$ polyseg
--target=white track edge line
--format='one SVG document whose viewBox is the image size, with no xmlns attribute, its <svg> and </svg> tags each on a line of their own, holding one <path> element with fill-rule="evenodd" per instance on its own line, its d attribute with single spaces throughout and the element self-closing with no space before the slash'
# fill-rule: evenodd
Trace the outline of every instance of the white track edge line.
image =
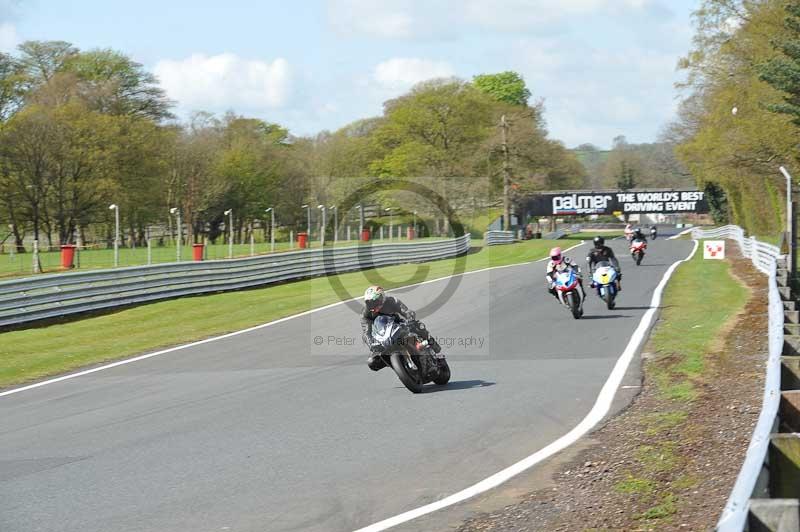
<svg viewBox="0 0 800 532">
<path fill-rule="evenodd" d="M 691 232 L 694 228 L 695 227 L 690 227 L 679 233 L 675 235 L 668 237 L 669 240 L 677 239 L 686 234 Z"/>
<path fill-rule="evenodd" d="M 359 529 L 354 532 L 379 532 L 468 499 L 496 487 L 572 444 L 588 432 L 605 417 L 610 408 L 617 390 L 635 353 L 644 339 L 654 315 L 660 304 L 662 292 L 667 282 L 678 265 L 691 259 L 699 248 L 696 239 L 692 251 L 687 257 L 672 264 L 665 273 L 653 294 L 649 308 L 645 313 L 625 349 L 617 361 L 608 379 L 601 390 L 593 407 L 583 420 L 569 432 L 528 457 L 473 485 L 436 502 L 405 512 Z"/>
<path fill-rule="evenodd" d="M 240 335 L 271 326 L 293 319 L 321 311 L 359 299 L 360 296 L 309 310 L 255 326 L 198 341 L 180 345 L 154 352 L 118 361 L 82 371 L 65 375 L 28 385 L 0 392 L 0 397 L 6 396 L 33 389 L 47 385 L 132 363 L 180 350 Z M 536 260 L 500 266 L 491 267 L 459 273 L 408 285 L 396 287 L 391 290 L 404 289 L 440 281 L 458 276 L 463 276 L 491 270 L 522 266 L 547 260 L 547 256 Z M 582 241 L 564 251 L 569 251 L 586 243 Z"/>
</svg>

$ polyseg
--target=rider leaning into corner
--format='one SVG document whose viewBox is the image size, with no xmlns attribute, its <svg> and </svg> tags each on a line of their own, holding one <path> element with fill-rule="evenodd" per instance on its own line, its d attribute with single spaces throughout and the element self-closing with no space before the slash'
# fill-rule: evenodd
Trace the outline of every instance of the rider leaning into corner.
<svg viewBox="0 0 800 532">
<path fill-rule="evenodd" d="M 618 261 L 615 256 L 613 251 L 610 247 L 606 246 L 604 237 L 600 236 L 596 236 L 593 241 L 594 247 L 587 256 L 587 260 L 589 263 L 590 272 L 593 273 L 595 265 L 600 262 L 606 261 L 611 263 L 617 271 L 617 290 L 621 292 L 621 284 L 622 272 Z"/>
<path fill-rule="evenodd" d="M 362 337 L 365 344 L 370 347 L 372 353 L 367 361 L 368 367 L 375 372 L 386 366 L 382 357 L 378 356 L 381 351 L 380 346 L 373 343 L 372 336 L 372 328 L 374 320 L 380 315 L 398 317 L 407 320 L 411 332 L 419 336 L 422 340 L 426 340 L 435 353 L 441 353 L 441 348 L 435 338 L 431 337 L 425 325 L 415 319 L 415 312 L 410 309 L 398 299 L 391 296 L 386 296 L 384 289 L 379 286 L 369 286 L 364 295 L 365 307 L 361 317 Z"/>
<path fill-rule="evenodd" d="M 550 294 L 558 298 L 555 286 L 555 282 L 556 274 L 569 269 L 575 269 L 578 276 L 579 284 L 581 295 L 581 301 L 585 300 L 586 296 L 580 276 L 580 268 L 568 257 L 564 257 L 560 247 L 555 247 L 550 250 L 550 259 L 546 267 L 546 280 L 548 284 L 548 290 Z"/>
</svg>

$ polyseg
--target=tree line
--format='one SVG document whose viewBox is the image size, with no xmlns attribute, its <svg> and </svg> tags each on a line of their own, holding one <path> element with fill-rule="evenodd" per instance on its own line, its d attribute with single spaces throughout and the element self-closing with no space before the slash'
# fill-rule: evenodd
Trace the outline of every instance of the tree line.
<svg viewBox="0 0 800 532">
<path fill-rule="evenodd" d="M 775 234 L 783 229 L 785 217 L 785 181 L 778 169 L 782 164 L 795 173 L 799 172 L 797 139 L 800 122 L 800 2 L 781 0 L 704 0 L 694 15 L 695 33 L 691 50 L 680 62 L 679 67 L 686 75 L 679 87 L 682 97 L 678 119 L 664 130 L 664 137 L 676 143 L 678 156 L 707 192 L 717 219 L 738 224 L 755 234 Z"/>
<path fill-rule="evenodd" d="M 381 116 L 356 121 L 336 131 L 304 137 L 291 135 L 286 126 L 229 112 L 222 117 L 199 111 L 182 123 L 172 113 L 175 103 L 169 100 L 154 75 L 123 53 L 107 49 L 82 50 L 62 41 L 28 41 L 19 46 L 15 54 L 0 54 L 0 220 L 8 223 L 10 237 L 21 252 L 26 234 L 45 244 L 58 245 L 110 234 L 113 217 L 108 205 L 118 204 L 127 241 L 141 245 L 151 225 L 171 225 L 170 208 L 179 208 L 189 242 L 217 239 L 227 219 L 222 212 L 233 209 L 235 234 L 242 239 L 269 206 L 275 208 L 282 226 L 305 228 L 304 205 L 337 205 L 370 179 L 409 178 L 462 211 L 499 201 L 502 187 L 503 150 L 498 126 L 503 115 L 511 125 L 507 161 L 513 169 L 513 193 L 517 199 L 533 190 L 582 187 L 587 181 L 586 171 L 575 156 L 547 134 L 541 102 L 528 103 L 532 95 L 521 77 L 513 72 L 476 76 L 471 82 L 456 78 L 436 79 L 420 83 L 405 94 L 385 102 Z M 408 190 L 378 190 L 375 200 L 399 213 L 417 211 L 445 231 L 447 223 L 437 203 Z"/>
</svg>

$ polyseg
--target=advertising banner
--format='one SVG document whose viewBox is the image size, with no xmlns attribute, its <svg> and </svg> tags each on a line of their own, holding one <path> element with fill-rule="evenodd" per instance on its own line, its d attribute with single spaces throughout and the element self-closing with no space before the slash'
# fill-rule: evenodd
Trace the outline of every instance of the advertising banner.
<svg viewBox="0 0 800 532">
<path fill-rule="evenodd" d="M 705 213 L 710 212 L 704 191 L 692 190 L 639 190 L 637 191 L 576 192 L 558 193 L 545 193 L 531 197 L 527 205 L 528 214 L 536 216 L 610 214 L 645 214 Z"/>
</svg>

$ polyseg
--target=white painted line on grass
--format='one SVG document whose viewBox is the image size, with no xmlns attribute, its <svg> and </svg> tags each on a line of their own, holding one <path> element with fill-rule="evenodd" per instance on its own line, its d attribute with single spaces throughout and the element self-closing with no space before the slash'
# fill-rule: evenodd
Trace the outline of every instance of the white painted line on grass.
<svg viewBox="0 0 800 532">
<path fill-rule="evenodd" d="M 341 301 L 299 313 L 245 329 L 206 339 L 177 346 L 132 358 L 126 359 L 78 372 L 69 374 L 13 389 L 8 390 L 0 393 L 0 397 L 6 396 L 33 389 L 47 385 L 132 363 L 173 352 L 240 335 L 275 325 L 293 319 L 335 307 L 361 298 L 357 297 L 347 300 Z M 543 261 L 550 257 L 546 257 L 532 261 L 500 266 L 491 267 L 469 271 L 412 284 L 394 288 L 393 290 L 413 287 L 440 281 L 457 276 L 474 274 L 490 270 L 521 266 Z M 584 241 L 563 251 L 566 252 L 583 245 Z"/>
<path fill-rule="evenodd" d="M 496 487 L 572 444 L 588 432 L 605 417 L 609 410 L 617 390 L 634 355 L 643 341 L 660 303 L 663 290 L 667 282 L 678 265 L 693 258 L 699 244 L 695 240 L 693 249 L 687 258 L 677 261 L 670 266 L 655 290 L 649 308 L 645 313 L 625 349 L 618 360 L 592 408 L 585 418 L 569 432 L 550 444 L 524 459 L 493 475 L 461 491 L 433 503 L 411 510 L 360 529 L 355 532 L 379 532 L 468 499 Z"/>
</svg>

